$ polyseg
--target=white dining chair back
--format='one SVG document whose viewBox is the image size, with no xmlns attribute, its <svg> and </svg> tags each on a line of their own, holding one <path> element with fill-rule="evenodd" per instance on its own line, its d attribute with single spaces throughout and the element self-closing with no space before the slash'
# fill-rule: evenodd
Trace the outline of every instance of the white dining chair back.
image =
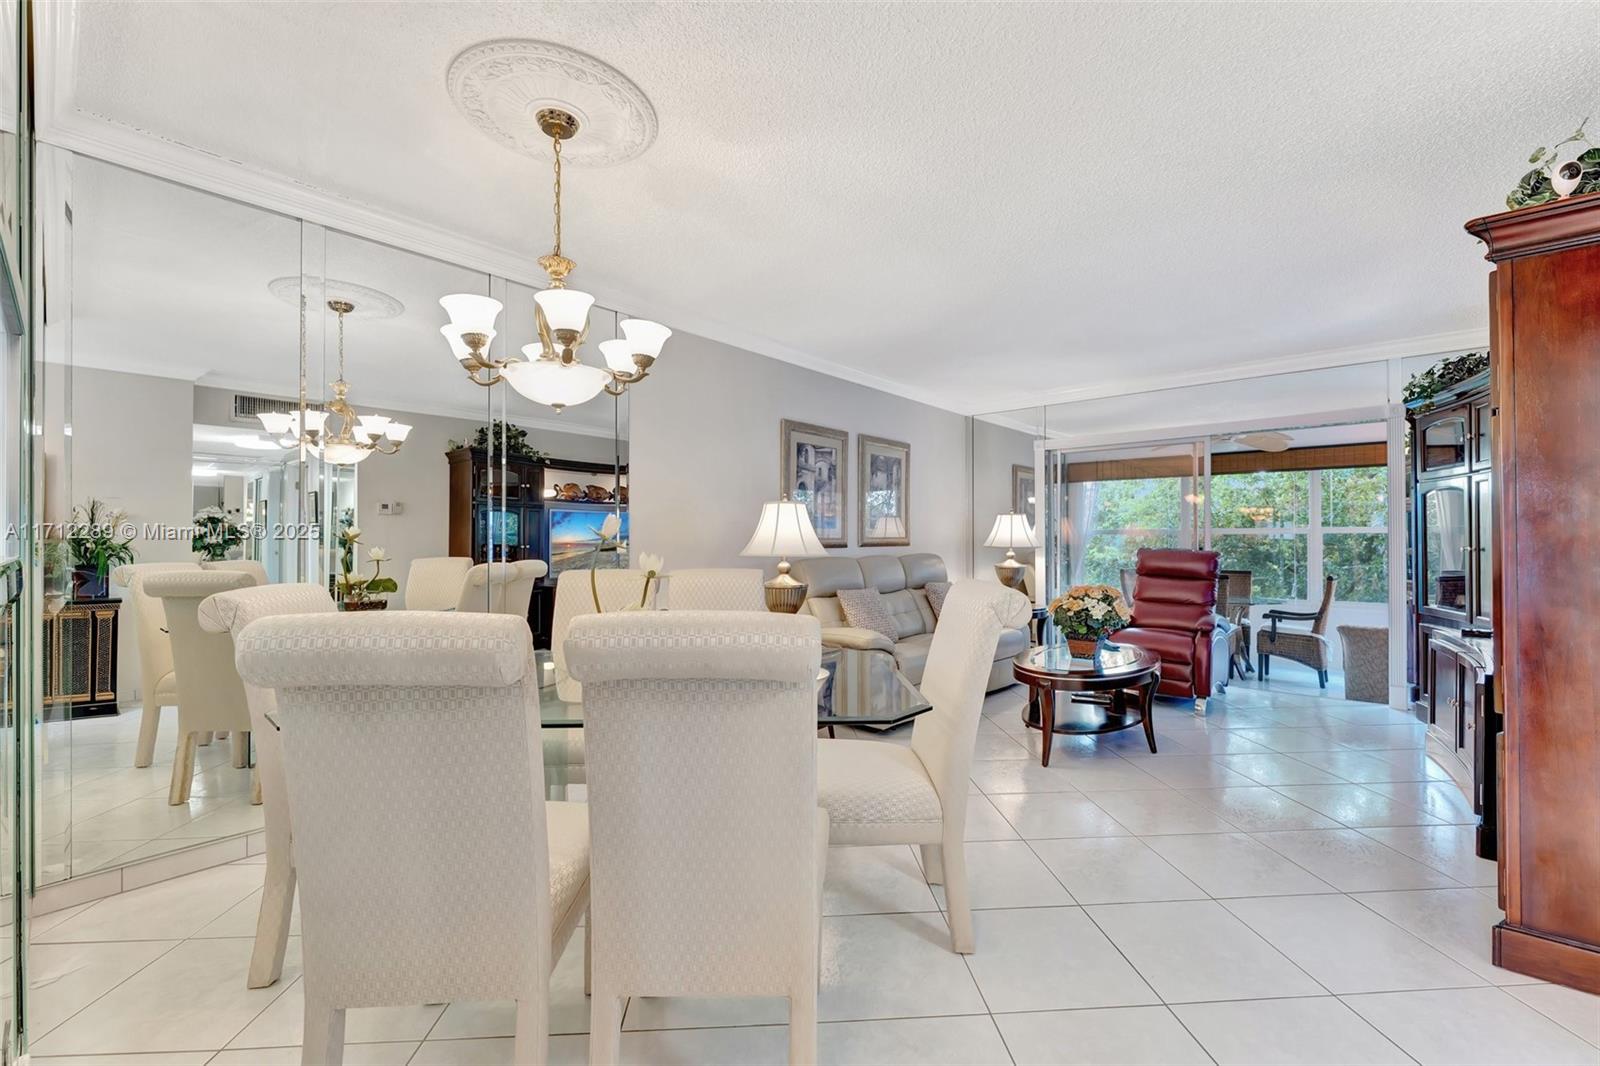
<svg viewBox="0 0 1600 1066">
<path fill-rule="evenodd" d="M 165 570 L 142 578 L 146 593 L 160 600 L 171 641 L 177 680 L 178 732 L 168 805 L 179 806 L 189 801 L 195 762 L 195 749 L 202 733 L 229 732 L 233 747 L 233 765 L 239 769 L 247 766 L 250 723 L 249 711 L 242 684 L 234 664 L 232 639 L 228 634 L 203 631 L 197 615 L 201 601 L 216 593 L 253 586 L 253 577 L 237 570 Z"/>
<path fill-rule="evenodd" d="M 260 586 L 270 584 L 264 564 L 256 560 L 241 559 L 239 560 L 203 560 L 199 565 L 203 570 L 241 572 L 251 576 L 255 585 Z"/>
<path fill-rule="evenodd" d="M 236 639 L 239 669 L 250 684 L 276 689 L 301 901 L 305 1015 L 303 1063 L 340 1063 L 346 1009 L 450 1002 L 516 1000 L 517 1018 L 513 1062 L 542 1064 L 547 1058 L 549 973 L 588 902 L 588 829 L 584 805 L 544 803 L 531 636 L 523 619 L 483 613 L 366 612 L 264 618 L 245 626 Z"/>
<path fill-rule="evenodd" d="M 548 565 L 541 560 L 521 560 L 512 562 L 497 562 L 473 565 L 468 571 L 460 588 L 456 608 L 459 612 L 501 614 L 514 616 L 526 620 L 535 582 L 548 572 Z"/>
<path fill-rule="evenodd" d="M 472 558 L 447 556 L 414 559 L 408 569 L 404 591 L 404 605 L 406 610 L 454 610 L 460 601 L 462 588 L 468 573 L 473 567 Z"/>
<path fill-rule="evenodd" d="M 165 614 L 160 600 L 149 595 L 143 587 L 143 578 L 149 574 L 180 570 L 194 571 L 200 568 L 193 562 L 128 563 L 113 569 L 110 576 L 113 593 L 119 587 L 126 590 L 123 600 L 131 614 L 131 623 L 120 630 L 124 634 L 132 633 L 138 665 L 141 712 L 134 762 L 136 769 L 152 765 L 162 708 L 177 703 L 177 686 L 170 638 L 166 630 Z M 125 646 L 122 655 L 131 654 Z"/>
<path fill-rule="evenodd" d="M 567 667 L 564 646 L 571 624 L 579 617 L 599 613 L 617 613 L 639 608 L 654 609 L 659 581 L 651 581 L 649 592 L 645 593 L 645 572 L 638 570 L 581 568 L 564 571 L 558 576 L 551 630 L 551 649 L 559 694 L 567 702 L 581 702 L 582 684 L 572 677 Z M 598 595 L 599 609 L 595 602 Z"/>
<path fill-rule="evenodd" d="M 672 610 L 765 611 L 763 571 L 752 568 L 720 568 L 716 569 L 694 569 L 671 571 L 664 576 L 664 598 L 667 608 Z"/>
<path fill-rule="evenodd" d="M 573 676 L 584 686 L 593 861 L 591 910 L 592 976 L 590 1063 L 600 1066 L 617 1062 L 623 996 L 788 996 L 790 1003 L 790 1060 L 815 1063 L 819 908 L 828 829 L 816 799 L 816 684 L 821 652 L 819 622 L 810 616 L 669 611 L 590 615 L 574 619 L 564 649 Z"/>
<path fill-rule="evenodd" d="M 271 718 L 277 707 L 274 690 L 247 683 L 243 686 L 248 705 L 265 826 L 265 859 L 263 893 L 259 909 L 254 947 L 247 978 L 248 988 L 268 987 L 281 977 L 295 893 L 292 834 L 279 730 Z M 215 594 L 200 602 L 198 614 L 201 630 L 235 639 L 245 626 L 257 619 L 282 615 L 332 614 L 338 609 L 324 586 L 311 583 L 291 583 L 242 588 Z"/>
</svg>

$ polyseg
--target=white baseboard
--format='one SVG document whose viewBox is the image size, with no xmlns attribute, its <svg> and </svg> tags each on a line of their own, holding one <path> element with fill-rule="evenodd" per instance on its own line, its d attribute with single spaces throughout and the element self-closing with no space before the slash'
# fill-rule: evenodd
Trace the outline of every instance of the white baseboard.
<svg viewBox="0 0 1600 1066">
<path fill-rule="evenodd" d="M 39 888 L 30 896 L 30 915 L 40 915 L 90 902 L 187 874 L 233 862 L 263 852 L 265 848 L 265 833 L 259 830 L 252 833 L 204 843 L 121 867 L 96 871 Z"/>
</svg>

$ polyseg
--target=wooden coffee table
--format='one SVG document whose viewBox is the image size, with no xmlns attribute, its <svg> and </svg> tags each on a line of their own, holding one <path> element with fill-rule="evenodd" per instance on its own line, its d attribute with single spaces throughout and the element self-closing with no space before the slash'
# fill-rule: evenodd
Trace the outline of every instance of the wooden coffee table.
<svg viewBox="0 0 1600 1066">
<path fill-rule="evenodd" d="M 1030 698 L 1021 715 L 1026 726 L 1043 731 L 1041 764 L 1049 766 L 1053 734 L 1076 735 L 1106 733 L 1143 725 L 1151 753 L 1157 752 L 1152 717 L 1153 698 L 1160 679 L 1160 660 L 1153 652 L 1128 644 L 1108 645 L 1109 653 L 1098 664 L 1095 658 L 1074 658 L 1066 644 L 1048 644 L 1018 654 L 1013 661 L 1014 678 L 1030 687 Z M 1057 692 L 1069 694 L 1058 707 Z"/>
</svg>

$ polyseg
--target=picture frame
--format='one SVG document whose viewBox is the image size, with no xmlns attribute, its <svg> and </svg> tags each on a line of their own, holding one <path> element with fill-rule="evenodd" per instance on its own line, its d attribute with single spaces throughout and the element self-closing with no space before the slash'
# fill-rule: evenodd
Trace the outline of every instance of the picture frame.
<svg viewBox="0 0 1600 1066">
<path fill-rule="evenodd" d="M 908 443 L 860 434 L 858 438 L 860 467 L 859 471 L 857 509 L 860 547 L 910 546 L 909 488 L 910 482 L 910 447 Z"/>
<path fill-rule="evenodd" d="M 783 418 L 780 424 L 780 491 L 793 501 L 805 503 L 817 537 L 824 547 L 846 547 L 848 543 L 845 510 L 848 497 L 849 433 L 845 431 Z"/>
<path fill-rule="evenodd" d="M 1035 506 L 1032 500 L 1036 498 L 1035 468 L 1030 465 L 1014 464 L 1012 468 L 1012 513 L 1025 515 L 1032 524 L 1035 512 Z"/>
</svg>

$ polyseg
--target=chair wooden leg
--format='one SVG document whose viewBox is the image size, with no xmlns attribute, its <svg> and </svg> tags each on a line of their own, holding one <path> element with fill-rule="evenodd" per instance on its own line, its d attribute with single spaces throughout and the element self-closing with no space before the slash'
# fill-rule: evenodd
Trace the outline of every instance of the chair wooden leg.
<svg viewBox="0 0 1600 1066">
<path fill-rule="evenodd" d="M 620 996 L 609 989 L 603 989 L 591 997 L 591 1011 L 589 1049 L 589 1066 L 616 1066 L 620 1052 L 620 1030 L 622 1015 Z"/>
<path fill-rule="evenodd" d="M 963 844 L 957 840 L 953 845 L 948 843 L 943 848 L 944 884 L 947 916 L 952 938 L 952 950 L 959 954 L 972 954 L 975 949 L 975 939 L 973 930 Z"/>
<path fill-rule="evenodd" d="M 292 862 L 287 855 L 277 855 L 269 844 L 262 902 L 259 907 L 257 928 L 247 981 L 249 988 L 267 987 L 277 982 L 281 975 L 290 928 L 297 877 Z"/>
<path fill-rule="evenodd" d="M 308 991 L 304 1005 L 304 1025 L 301 1062 L 303 1066 L 342 1066 L 345 1042 L 345 1010 L 317 1002 Z"/>
<path fill-rule="evenodd" d="M 818 1062 L 817 1048 L 818 1038 L 818 999 L 816 974 L 812 973 L 809 988 L 801 988 L 789 997 L 789 1063 L 793 1066 L 810 1066 Z"/>
<path fill-rule="evenodd" d="M 144 768 L 152 765 L 162 708 L 158 705 L 146 705 L 142 710 L 134 766 L 138 768 Z"/>
<path fill-rule="evenodd" d="M 198 737 L 196 733 L 190 732 L 180 736 L 174 760 L 171 782 L 169 790 L 169 806 L 185 805 L 189 800 L 195 761 Z"/>
<path fill-rule="evenodd" d="M 250 804 L 254 806 L 262 805 L 263 801 L 259 768 L 256 767 L 252 769 L 252 787 Z"/>
<path fill-rule="evenodd" d="M 1264 681 L 1268 678 L 1269 662 L 1270 656 L 1265 653 L 1258 653 L 1258 667 L 1257 672 L 1260 679 Z"/>
<path fill-rule="evenodd" d="M 239 731 L 233 731 L 230 737 L 232 767 L 237 768 L 244 768 L 248 766 L 249 745 L 247 732 Z"/>
<path fill-rule="evenodd" d="M 940 845 L 925 844 L 920 846 L 921 858 L 926 882 L 930 885 L 944 884 L 943 864 Z"/>
<path fill-rule="evenodd" d="M 542 990 L 533 990 L 517 1001 L 513 1054 L 513 1062 L 519 1066 L 545 1066 L 549 1056 L 549 1010 L 548 995 Z"/>
<path fill-rule="evenodd" d="M 210 746 L 213 741 L 213 733 L 209 731 L 197 733 L 197 745 L 205 747 Z"/>
<path fill-rule="evenodd" d="M 1194 705 L 1194 714 L 1198 717 L 1202 717 L 1206 716 L 1207 698 L 1203 696 L 1196 698 Z"/>
<path fill-rule="evenodd" d="M 1319 684 L 1319 688 L 1326 689 L 1328 684 L 1329 674 L 1327 670 L 1318 670 Z"/>
<path fill-rule="evenodd" d="M 593 917 L 591 911 L 585 915 L 584 936 L 584 992 L 587 997 L 592 995 Z"/>
</svg>

